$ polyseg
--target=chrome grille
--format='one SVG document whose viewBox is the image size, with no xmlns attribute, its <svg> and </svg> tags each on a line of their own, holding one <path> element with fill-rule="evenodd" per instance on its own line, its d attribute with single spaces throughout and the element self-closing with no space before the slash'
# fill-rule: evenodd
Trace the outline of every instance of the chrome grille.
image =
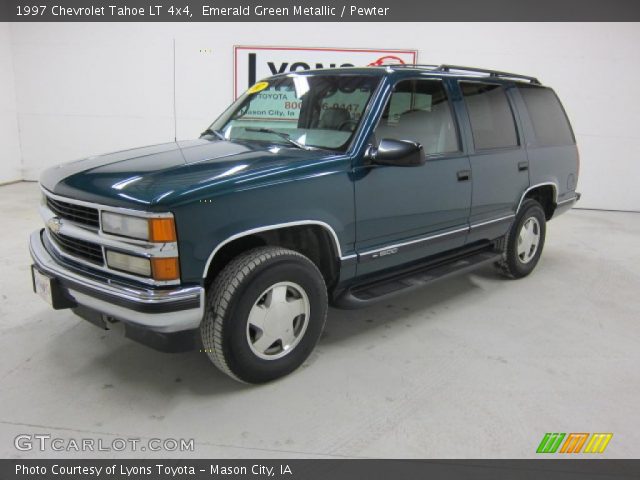
<svg viewBox="0 0 640 480">
<path fill-rule="evenodd" d="M 56 253 L 66 261 L 98 271 L 107 272 L 115 276 L 154 286 L 178 285 L 181 279 L 159 280 L 115 269 L 107 265 L 104 253 L 106 248 L 137 256 L 152 258 L 157 257 L 178 257 L 177 242 L 150 242 L 111 235 L 104 235 L 101 229 L 100 214 L 105 211 L 145 218 L 173 218 L 171 213 L 155 213 L 93 203 L 59 196 L 42 188 L 42 197 L 39 210 L 46 227 L 45 236 L 45 244 L 51 253 Z"/>
<path fill-rule="evenodd" d="M 103 265 L 104 261 L 103 252 L 101 246 L 97 244 L 64 235 L 48 230 L 49 234 L 53 240 L 62 251 L 68 254 L 98 265 Z"/>
<path fill-rule="evenodd" d="M 98 209 L 70 203 L 54 199 L 48 196 L 47 195 L 46 200 L 48 208 L 54 212 L 58 217 L 72 221 L 80 224 L 98 228 L 99 226 L 99 213 Z"/>
</svg>

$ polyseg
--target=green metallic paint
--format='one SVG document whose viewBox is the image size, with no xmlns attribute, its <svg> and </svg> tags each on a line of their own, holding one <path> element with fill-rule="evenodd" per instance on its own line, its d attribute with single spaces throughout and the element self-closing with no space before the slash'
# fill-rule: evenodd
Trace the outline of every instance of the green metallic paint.
<svg viewBox="0 0 640 480">
<path fill-rule="evenodd" d="M 234 234 L 263 226 L 309 220 L 326 223 L 337 235 L 343 256 L 353 256 L 356 251 L 356 189 L 370 196 L 373 203 L 384 204 L 386 212 L 403 211 L 412 200 L 405 197 L 400 185 L 393 185 L 383 193 L 372 187 L 362 189 L 371 178 L 364 155 L 377 121 L 394 83 L 407 78 L 443 79 L 448 87 L 461 131 L 461 152 L 456 156 L 463 167 L 470 152 L 470 134 L 455 77 L 446 73 L 415 69 L 388 69 L 382 67 L 328 70 L 332 75 L 339 71 L 382 78 L 347 151 L 343 153 L 321 150 L 308 151 L 264 142 L 222 141 L 209 137 L 189 141 L 173 142 L 97 156 L 51 168 L 42 174 L 41 183 L 47 190 L 59 195 L 102 204 L 158 212 L 172 212 L 175 216 L 178 233 L 182 281 L 186 283 L 201 283 L 205 266 L 216 246 Z M 411 175 L 411 168 L 381 167 L 388 170 L 390 179 Z M 341 271 L 341 281 L 361 273 L 352 261 Z M 377 218 L 371 211 L 370 226 L 381 221 L 395 223 L 394 216 L 389 213 L 386 218 Z M 396 264 L 404 258 L 400 254 L 396 260 L 391 255 L 384 263 Z M 441 218 L 437 205 L 432 205 L 434 218 Z M 437 171 L 428 161 L 424 170 Z M 326 74 L 319 71 L 300 73 L 304 75 Z M 370 249 L 377 246 L 370 243 L 359 247 Z M 522 127 L 525 133 L 531 128 L 525 123 Z M 388 235 L 385 241 L 393 242 L 393 235 Z M 361 194 L 360 203 L 368 204 Z M 387 225 L 390 233 L 394 225 Z"/>
</svg>

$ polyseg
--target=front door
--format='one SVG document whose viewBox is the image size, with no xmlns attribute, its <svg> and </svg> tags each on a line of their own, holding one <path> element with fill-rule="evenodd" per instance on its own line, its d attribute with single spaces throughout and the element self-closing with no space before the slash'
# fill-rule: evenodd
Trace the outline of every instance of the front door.
<svg viewBox="0 0 640 480">
<path fill-rule="evenodd" d="M 472 192 L 469 158 L 462 152 L 457 126 L 443 81 L 434 79 L 411 79 L 398 82 L 389 98 L 371 142 L 375 146 L 381 139 L 412 140 L 423 145 L 427 158 L 425 165 L 410 167 L 371 165 L 356 166 L 355 198 L 356 202 L 356 248 L 359 255 L 358 274 L 362 275 L 414 260 L 463 245 L 466 237 Z"/>
</svg>

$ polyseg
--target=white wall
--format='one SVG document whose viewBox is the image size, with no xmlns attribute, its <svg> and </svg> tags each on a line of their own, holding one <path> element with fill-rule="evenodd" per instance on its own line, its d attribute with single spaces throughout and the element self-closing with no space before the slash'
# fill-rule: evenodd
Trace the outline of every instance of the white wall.
<svg viewBox="0 0 640 480">
<path fill-rule="evenodd" d="M 15 181 L 22 179 L 19 137 L 16 107 L 15 82 L 10 39 L 10 25 L 3 21 L 0 25 L 0 149 L 0 183 Z"/>
<path fill-rule="evenodd" d="M 35 179 L 44 167 L 88 155 L 173 139 L 173 38 L 176 42 L 176 98 L 178 138 L 194 138 L 232 99 L 232 48 L 233 44 L 397 48 L 418 48 L 420 61 L 427 63 L 450 63 L 494 68 L 532 74 L 555 88 L 564 103 L 576 131 L 582 160 L 579 190 L 583 192 L 582 207 L 630 210 L 640 210 L 640 190 L 635 183 L 640 176 L 640 102 L 633 92 L 640 70 L 637 47 L 640 43 L 639 24 L 497 23 L 299 24 L 196 23 L 192 24 L 41 24 L 12 24 L 12 45 L 17 83 L 17 99 L 25 179 Z M 201 49 L 211 49 L 211 53 L 200 53 Z"/>
</svg>

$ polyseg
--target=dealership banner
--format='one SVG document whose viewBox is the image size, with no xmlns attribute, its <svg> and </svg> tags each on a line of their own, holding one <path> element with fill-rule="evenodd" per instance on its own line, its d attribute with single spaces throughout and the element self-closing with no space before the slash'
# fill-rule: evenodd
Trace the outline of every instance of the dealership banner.
<svg viewBox="0 0 640 480">
<path fill-rule="evenodd" d="M 640 21 L 640 2 L 636 0 L 546 0 L 526 1 L 510 0 L 458 0 L 452 1 L 430 0 L 377 0 L 373 2 L 366 0 L 173 0 L 40 0 L 36 2 L 25 0 L 1 0 L 0 5 L 0 21 L 21 22 L 130 22 L 248 22 L 367 22 L 504 21 Z M 386 38 L 385 30 L 380 29 L 381 38 Z"/>
<path fill-rule="evenodd" d="M 323 68 L 374 66 L 390 64 L 417 64 L 417 50 L 364 49 L 342 48 L 287 47 L 247 46 L 235 46 L 234 51 L 234 99 L 259 80 L 276 74 Z"/>
<path fill-rule="evenodd" d="M 0 460 L 0 479 L 5 480 L 19 479 L 28 480 L 61 480 L 82 479 L 137 480 L 176 479 L 209 480 L 216 478 L 236 479 L 313 480 L 349 480 L 353 479 L 384 480 L 453 479 L 476 480 L 530 480 L 534 479 L 555 480 L 599 479 L 638 480 L 640 473 L 640 460 L 598 460 L 594 461 L 562 460 L 353 460 L 206 460 L 150 459 L 138 460 L 25 460 L 15 459 L 11 460 Z"/>
</svg>

